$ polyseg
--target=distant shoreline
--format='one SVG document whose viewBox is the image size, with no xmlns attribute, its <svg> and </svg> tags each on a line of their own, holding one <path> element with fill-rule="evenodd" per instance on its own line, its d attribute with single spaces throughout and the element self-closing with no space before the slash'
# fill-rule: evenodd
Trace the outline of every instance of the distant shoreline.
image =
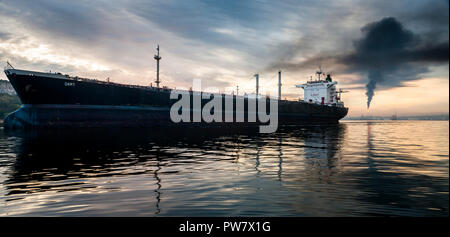
<svg viewBox="0 0 450 237">
<path fill-rule="evenodd" d="M 342 119 L 341 121 L 347 122 L 348 121 L 384 121 L 388 122 L 397 121 L 412 121 L 410 122 L 417 121 L 449 121 L 449 119 L 443 119 L 439 120 L 437 119 L 433 120 L 429 119 L 401 119 L 393 120 L 387 119 L 383 120 L 379 119 Z M 4 123 L 4 120 L 0 120 L 0 127 L 3 127 Z M 307 125 L 306 123 L 305 125 Z"/>
<path fill-rule="evenodd" d="M 448 117 L 447 119 L 398 119 L 394 120 L 390 119 L 355 119 L 351 118 L 349 119 L 341 119 L 341 121 L 449 121 Z"/>
</svg>

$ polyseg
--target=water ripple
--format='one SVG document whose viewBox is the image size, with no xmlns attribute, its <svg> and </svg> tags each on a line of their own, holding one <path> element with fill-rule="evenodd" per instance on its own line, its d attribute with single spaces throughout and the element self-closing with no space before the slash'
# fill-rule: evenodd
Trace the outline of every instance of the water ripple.
<svg viewBox="0 0 450 237">
<path fill-rule="evenodd" d="M 238 132 L 205 129 L 197 130 L 138 129 L 55 131 L 8 132 L 0 130 L 0 216 L 249 216 L 448 216 L 448 183 L 449 157 L 448 122 L 418 121 L 362 121 L 358 122 L 342 122 L 338 125 L 281 127 L 276 134 L 259 134 L 253 131 Z"/>
</svg>

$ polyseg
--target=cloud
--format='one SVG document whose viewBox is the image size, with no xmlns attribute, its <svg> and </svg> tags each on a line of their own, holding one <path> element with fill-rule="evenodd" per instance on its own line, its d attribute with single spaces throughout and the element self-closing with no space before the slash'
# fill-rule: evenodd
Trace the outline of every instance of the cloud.
<svg viewBox="0 0 450 237">
<path fill-rule="evenodd" d="M 117 82 L 147 84 L 154 80 L 155 63 L 153 57 L 156 44 L 161 44 L 161 75 L 164 85 L 175 87 L 188 87 L 193 78 L 204 79 L 210 87 L 239 86 L 241 91 L 254 89 L 253 73 L 261 73 L 261 78 L 268 78 L 262 87 L 276 81 L 273 77 L 279 69 L 283 69 L 283 91 L 288 95 L 294 95 L 299 91 L 291 86 L 304 76 L 303 72 L 312 73 L 320 63 L 329 72 L 358 75 L 359 79 L 338 81 L 346 86 L 367 84 L 372 62 L 362 52 L 370 51 L 369 25 L 366 31 L 359 31 L 363 24 L 369 22 L 375 24 L 390 15 L 401 25 L 405 38 L 399 42 L 401 50 L 393 50 L 385 55 L 373 53 L 373 59 L 383 70 L 383 80 L 374 84 L 378 89 L 404 85 L 404 80 L 414 80 L 421 74 L 432 69 L 427 65 L 440 65 L 449 55 L 441 52 L 448 47 L 448 1 L 436 0 L 425 3 L 411 0 L 401 1 L 374 1 L 351 0 L 342 2 L 320 0 L 248 1 L 197 1 L 193 2 L 170 0 L 108 1 L 104 0 L 94 1 L 83 0 L 68 2 L 53 0 L 30 1 L 20 0 L 2 0 L 0 6 L 0 59 L 14 59 L 13 64 L 36 70 L 60 70 L 67 73 L 104 78 L 109 77 Z M 390 59 L 392 64 L 399 65 L 397 70 L 389 70 L 384 66 Z M 388 41 L 378 46 L 386 49 Z M 30 56 L 20 52 L 35 52 Z M 105 67 L 109 70 L 96 70 Z M 88 67 L 95 64 L 99 67 Z M 379 74 L 371 73 L 372 77 Z"/>
<path fill-rule="evenodd" d="M 11 34 L 6 32 L 1 32 L 0 30 L 0 40 L 2 41 L 6 41 L 10 39 L 11 38 Z"/>
</svg>

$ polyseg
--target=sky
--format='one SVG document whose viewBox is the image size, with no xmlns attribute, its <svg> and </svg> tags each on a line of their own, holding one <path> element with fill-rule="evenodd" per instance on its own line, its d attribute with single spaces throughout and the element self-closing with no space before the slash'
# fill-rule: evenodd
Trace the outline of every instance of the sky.
<svg viewBox="0 0 450 237">
<path fill-rule="evenodd" d="M 196 1 L 168 0 L 115 0 L 86 0 L 72 1 L 50 0 L 31 1 L 15 0 L 0 0 L 0 62 L 8 61 L 17 69 L 59 72 L 76 76 L 105 80 L 109 77 L 112 82 L 145 85 L 154 84 L 156 76 L 156 63 L 153 57 L 159 44 L 162 58 L 160 65 L 160 78 L 164 86 L 187 89 L 192 86 L 193 79 L 201 79 L 203 88 L 215 87 L 227 93 L 239 87 L 239 93 L 255 93 L 255 72 L 260 75 L 260 93 L 277 95 L 278 70 L 282 71 L 282 97 L 294 100 L 303 97 L 303 92 L 294 85 L 305 83 L 321 65 L 323 72 L 330 73 L 340 88 L 349 91 L 342 96 L 350 116 L 371 115 L 409 115 L 440 114 L 449 112 L 449 0 L 416 1 L 412 0 L 387 1 L 350 0 L 330 1 L 321 0 L 249 1 L 230 0 Z"/>
</svg>

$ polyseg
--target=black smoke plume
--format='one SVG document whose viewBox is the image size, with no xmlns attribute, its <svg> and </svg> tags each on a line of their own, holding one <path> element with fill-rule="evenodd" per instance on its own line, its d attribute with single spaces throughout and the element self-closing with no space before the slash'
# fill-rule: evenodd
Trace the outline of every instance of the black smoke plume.
<svg viewBox="0 0 450 237">
<path fill-rule="evenodd" d="M 418 79 L 421 73 L 428 71 L 423 64 L 433 62 L 448 62 L 449 54 L 449 43 L 432 44 L 428 42 L 423 42 L 420 36 L 407 29 L 393 17 L 389 17 L 376 22 L 371 23 L 362 28 L 363 37 L 354 42 L 355 50 L 352 54 L 342 57 L 343 63 L 349 66 L 349 69 L 362 72 L 365 71 L 369 81 L 366 85 L 367 107 L 369 108 L 374 95 L 374 92 L 378 84 L 384 84 L 388 86 L 398 86 L 404 81 Z"/>
<path fill-rule="evenodd" d="M 358 61 L 354 60 L 353 63 L 362 68 L 366 68 L 369 81 L 366 86 L 367 105 L 368 109 L 374 95 L 374 91 L 378 83 L 383 82 L 385 79 L 382 72 L 390 68 L 398 68 L 402 62 L 396 56 L 401 54 L 409 47 L 413 45 L 416 40 L 415 36 L 412 32 L 405 29 L 403 27 L 395 18 L 385 18 L 380 21 L 371 23 L 362 28 L 364 36 L 363 38 L 355 42 L 355 47 L 356 51 L 354 55 L 349 56 L 348 60 L 351 61 L 353 56 Z"/>
<path fill-rule="evenodd" d="M 366 85 L 367 107 L 369 108 L 377 87 L 391 88 L 405 85 L 404 82 L 420 79 L 423 74 L 429 71 L 428 67 L 431 65 L 437 65 L 449 62 L 449 47 L 448 38 L 437 37 L 433 38 L 432 35 L 442 35 L 442 27 L 436 26 L 435 34 L 419 35 L 406 28 L 396 19 L 392 17 L 388 17 L 368 24 L 361 28 L 362 36 L 360 39 L 354 41 L 354 46 L 353 50 L 345 54 L 335 55 L 330 55 L 318 54 L 298 63 L 292 62 L 292 58 L 284 58 L 269 66 L 268 70 L 280 69 L 284 69 L 292 71 L 301 71 L 312 67 L 316 67 L 318 62 L 322 62 L 326 65 L 332 65 L 338 71 L 345 73 L 356 73 L 362 75 L 361 82 L 369 80 Z M 302 45 L 297 44 L 290 46 L 290 49 L 301 49 Z M 448 33 L 448 22 L 445 29 Z"/>
</svg>

